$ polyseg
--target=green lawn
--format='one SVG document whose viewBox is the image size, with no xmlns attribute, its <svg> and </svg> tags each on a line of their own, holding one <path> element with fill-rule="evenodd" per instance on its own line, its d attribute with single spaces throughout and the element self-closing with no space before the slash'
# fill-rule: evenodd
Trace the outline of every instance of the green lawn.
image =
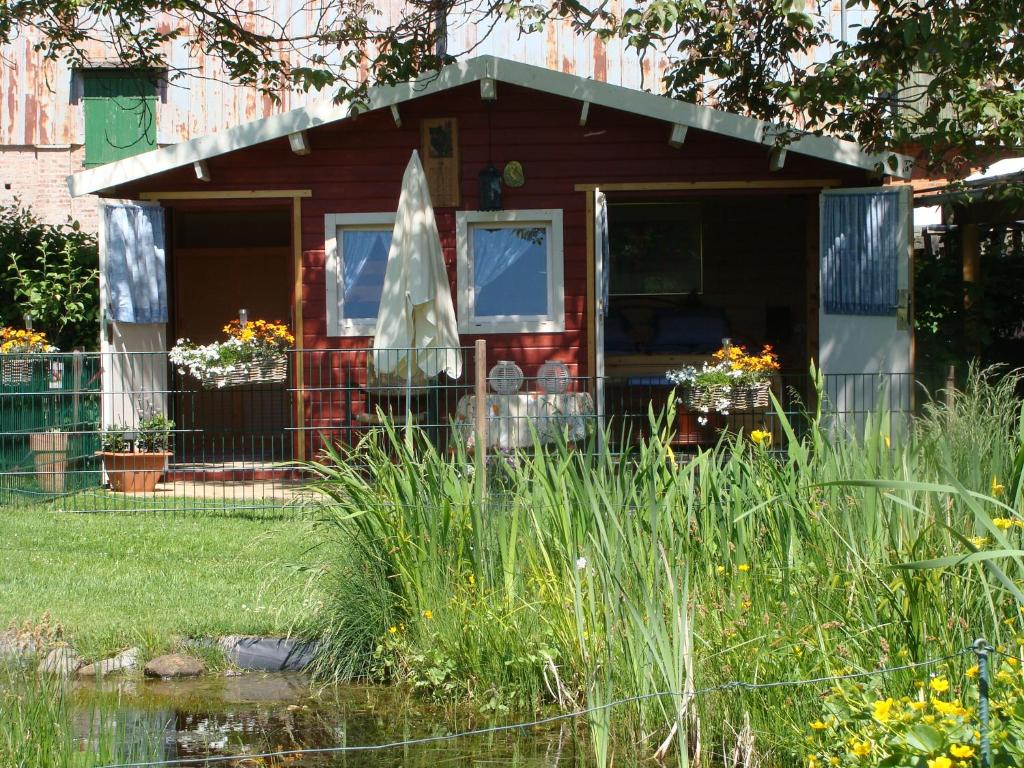
<svg viewBox="0 0 1024 768">
<path fill-rule="evenodd" d="M 0 508 L 0 629 L 13 625 L 57 624 L 83 656 L 94 658 L 137 644 L 150 654 L 174 647 L 180 640 L 236 633 L 284 634 L 299 627 L 320 599 L 307 583 L 309 577 L 293 566 L 312 564 L 317 554 L 309 552 L 309 523 L 295 519 L 253 520 L 219 516 L 61 512 L 41 506 Z"/>
</svg>

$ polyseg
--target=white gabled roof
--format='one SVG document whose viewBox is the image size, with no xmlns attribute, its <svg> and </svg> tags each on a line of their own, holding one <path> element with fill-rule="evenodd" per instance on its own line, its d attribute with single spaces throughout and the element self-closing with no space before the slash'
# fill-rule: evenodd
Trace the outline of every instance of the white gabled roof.
<svg viewBox="0 0 1024 768">
<path fill-rule="evenodd" d="M 369 90 L 368 103 L 372 111 L 488 78 L 497 81 L 687 126 L 757 143 L 772 144 L 773 125 L 760 120 L 548 69 L 491 56 L 479 56 L 400 85 L 375 87 Z M 72 197 L 94 193 L 236 150 L 351 117 L 348 105 L 325 104 L 300 108 L 242 124 L 226 130 L 148 152 L 81 172 L 67 178 Z M 909 178 L 910 158 L 902 155 L 866 153 L 855 143 L 829 137 L 805 135 L 786 145 L 788 151 L 867 170 L 877 170 L 901 178 Z M 889 167 L 889 160 L 894 157 L 898 162 L 897 171 Z"/>
</svg>

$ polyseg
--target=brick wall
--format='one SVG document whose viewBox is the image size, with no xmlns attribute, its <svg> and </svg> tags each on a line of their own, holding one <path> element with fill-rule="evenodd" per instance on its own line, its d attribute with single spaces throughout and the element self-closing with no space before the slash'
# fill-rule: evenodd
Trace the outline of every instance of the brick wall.
<svg viewBox="0 0 1024 768">
<path fill-rule="evenodd" d="M 44 222 L 52 224 L 65 224 L 69 217 L 79 221 L 83 228 L 95 232 L 97 228 L 97 198 L 91 195 L 73 199 L 69 195 L 66 177 L 82 169 L 84 150 L 82 145 L 60 146 L 0 146 L 0 204 L 5 204 L 17 197 Z"/>
</svg>

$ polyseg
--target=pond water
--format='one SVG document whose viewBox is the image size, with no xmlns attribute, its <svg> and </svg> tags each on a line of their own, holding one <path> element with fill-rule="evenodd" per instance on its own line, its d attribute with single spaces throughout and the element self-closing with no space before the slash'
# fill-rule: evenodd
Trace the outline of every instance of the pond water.
<svg viewBox="0 0 1024 768">
<path fill-rule="evenodd" d="M 157 681 L 132 679 L 77 686 L 74 696 L 78 732 L 86 735 L 97 718 L 116 724 L 122 762 L 201 758 L 187 765 L 211 765 L 234 766 L 345 766 L 349 768 L 400 766 L 407 768 L 494 765 L 534 768 L 585 764 L 590 750 L 576 739 L 577 729 L 569 721 L 540 727 L 374 751 L 295 753 L 280 758 L 257 758 L 262 753 L 380 744 L 481 728 L 519 721 L 511 714 L 488 719 L 474 712 L 430 707 L 400 690 L 350 685 L 316 690 L 305 675 L 277 673 L 204 678 L 184 681 Z"/>
</svg>

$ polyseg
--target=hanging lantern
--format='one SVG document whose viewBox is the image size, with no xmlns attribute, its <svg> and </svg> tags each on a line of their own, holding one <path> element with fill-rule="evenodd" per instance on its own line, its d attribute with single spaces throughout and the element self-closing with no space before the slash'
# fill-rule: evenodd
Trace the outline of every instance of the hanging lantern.
<svg viewBox="0 0 1024 768">
<path fill-rule="evenodd" d="M 489 164 L 486 168 L 479 173 L 478 182 L 479 180 L 478 206 L 480 211 L 495 211 L 502 210 L 502 192 L 501 188 L 502 180 L 502 174 L 493 164 Z"/>
</svg>

